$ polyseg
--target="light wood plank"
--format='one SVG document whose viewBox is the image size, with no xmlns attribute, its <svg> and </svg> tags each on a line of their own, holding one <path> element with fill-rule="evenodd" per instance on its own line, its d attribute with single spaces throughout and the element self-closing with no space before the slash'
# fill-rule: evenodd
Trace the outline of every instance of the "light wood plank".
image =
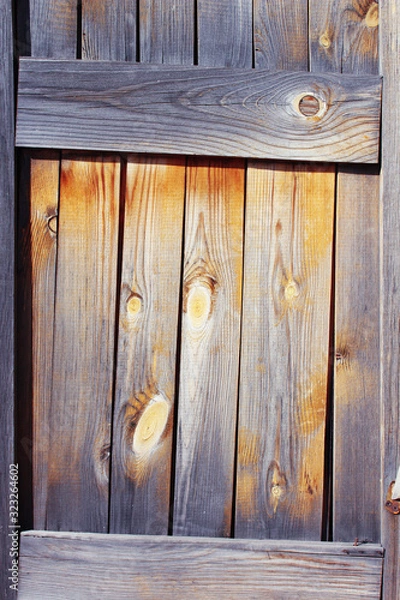
<svg viewBox="0 0 400 600">
<path fill-rule="evenodd" d="M 231 600 L 271 598 L 285 600 L 293 598 L 319 600 L 323 597 L 329 600 L 379 599 L 382 573 L 382 549 L 378 546 L 368 545 L 359 547 L 335 544 L 252 541 L 225 540 L 147 536 L 135 536 L 64 534 L 29 532 L 22 535 L 20 600 L 43 600 L 59 598 L 61 588 L 65 600 L 80 598 L 125 599 L 150 599 L 163 598 L 173 600 L 179 598 L 217 600 L 224 598 Z"/>
<path fill-rule="evenodd" d="M 119 533 L 141 533 L 160 534 L 168 532 L 175 386 L 176 352 L 179 307 L 184 198 L 185 194 L 185 159 L 131 157 L 128 162 L 126 192 L 119 333 L 115 405 L 114 410 L 112 487 L 111 498 L 111 531 Z"/>
<path fill-rule="evenodd" d="M 197 67 L 166 67 L 82 61 L 71 62 L 22 59 L 20 66 L 17 144 L 21 146 L 55 147 L 217 155 L 310 160 L 358 162 L 374 162 L 378 160 L 380 112 L 380 80 L 377 76 L 360 77 L 340 75 L 257 71 L 251 70 L 206 69 Z M 304 116 L 300 111 L 299 100 L 312 94 L 316 98 L 320 111 L 314 116 Z"/>
<path fill-rule="evenodd" d="M 204 66 L 235 67 L 252 68 L 252 2 L 248 0 L 237 0 L 233 3 L 229 0 L 197 0 L 197 23 L 198 37 L 197 44 L 198 64 Z"/>
<path fill-rule="evenodd" d="M 360 169 L 339 166 L 337 180 L 336 254 L 335 261 L 335 355 L 333 411 L 334 416 L 333 431 L 333 540 L 349 541 L 356 539 L 380 540 L 380 515 L 381 493 L 377 484 L 380 479 L 380 407 L 378 402 L 380 383 L 380 366 L 377 358 L 380 354 L 380 330 L 379 313 L 380 291 L 380 222 L 378 170 L 374 168 Z M 317 71 L 333 71 L 367 75 L 378 73 L 378 30 L 379 14 L 378 5 L 375 1 L 355 2 L 351 12 L 345 0 L 325 4 L 312 0 L 310 7 L 311 69 Z"/>
<path fill-rule="evenodd" d="M 335 172 L 333 167 L 326 166 L 250 163 L 247 178 L 245 265 L 240 390 L 237 501 L 235 535 L 239 537 L 302 539 L 320 539 L 322 520 L 325 421 L 328 380 L 328 356 Z"/>
<path fill-rule="evenodd" d="M 124 3 L 119 0 L 82 0 L 82 59 L 121 61 L 125 60 L 126 53 L 125 44 L 125 18 Z"/>
<path fill-rule="evenodd" d="M 163 0 L 139 0 L 139 12 L 140 18 L 139 22 L 140 32 L 139 36 L 140 44 L 140 63 L 153 63 L 175 65 L 189 65 L 193 63 L 194 47 L 194 0 L 174 0 L 174 2 L 163 2 Z"/>
<path fill-rule="evenodd" d="M 400 68 L 400 5 L 394 0 L 386 0 L 380 3 L 381 15 L 381 58 L 382 72 L 385 79 L 385 94 L 383 98 L 382 135 L 384 142 L 382 149 L 382 171 L 381 194 L 382 226 L 382 291 L 381 308 L 382 330 L 381 344 L 382 368 L 381 374 L 382 428 L 382 508 L 385 500 L 389 484 L 396 476 L 400 463 L 400 331 L 399 327 L 400 301 L 399 275 L 400 271 L 400 219 L 399 204 L 400 174 L 399 170 L 400 158 L 399 132 L 400 128 L 400 106 L 398 101 L 400 90 L 399 72 Z M 383 591 L 382 600 L 389 600 L 400 597 L 400 518 L 382 510 L 382 542 L 386 550 Z"/>
<path fill-rule="evenodd" d="M 188 166 L 185 239 L 179 402 L 174 517 L 174 534 L 229 536 L 231 527 L 239 348 L 241 299 L 243 210 L 244 206 L 244 165 L 242 161 L 223 161 L 191 160 Z"/>
<path fill-rule="evenodd" d="M 14 254 L 15 250 L 14 205 L 14 178 L 15 174 L 14 155 L 14 85 L 12 8 L 10 3 L 5 0 L 0 0 L 0 111 L 1 115 L 0 124 L 0 332 L 0 486 L 2 490 L 0 504 L 0 595 L 7 600 L 16 598 L 15 590 L 9 589 L 13 582 L 8 579 L 13 558 L 10 554 L 11 546 L 9 534 L 14 531 L 9 528 L 10 522 L 9 494 L 10 476 L 9 466 L 14 462 L 14 356 L 15 348 L 14 325 Z"/>
<path fill-rule="evenodd" d="M 32 56 L 37 57 L 41 57 L 65 59 L 75 59 L 77 52 L 77 32 L 78 0 L 30 0 L 30 18 L 31 48 Z"/>
<path fill-rule="evenodd" d="M 116 307 L 116 287 L 118 240 L 120 160 L 112 157 L 78 157 L 71 154 L 62 161 L 59 216 L 58 221 L 58 254 L 55 311 L 55 331 L 51 406 L 49 410 L 50 439 L 49 444 L 46 519 L 46 528 L 71 530 L 108 531 L 108 461 L 110 438 L 110 415 L 112 396 L 114 341 L 114 318 Z"/>
</svg>

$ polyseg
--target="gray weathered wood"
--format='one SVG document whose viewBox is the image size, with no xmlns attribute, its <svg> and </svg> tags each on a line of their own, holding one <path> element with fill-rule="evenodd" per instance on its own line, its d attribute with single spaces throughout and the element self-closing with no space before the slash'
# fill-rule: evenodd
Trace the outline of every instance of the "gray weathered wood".
<svg viewBox="0 0 400 600">
<path fill-rule="evenodd" d="M 184 202 L 185 192 L 185 158 L 131 156 L 128 160 L 126 183 L 118 344 L 116 372 L 112 457 L 113 462 L 110 501 L 110 532 L 121 533 L 168 534 L 169 517 L 176 363 Z"/>
<path fill-rule="evenodd" d="M 86 59 L 118 61 L 125 60 L 126 55 L 125 38 L 126 33 L 124 3 L 119 0 L 81 0 L 82 8 L 82 58 Z"/>
<path fill-rule="evenodd" d="M 22 59 L 20 65 L 18 102 L 17 145 L 26 146 L 178 153 L 353 162 L 376 162 L 379 150 L 380 80 L 377 76 L 362 77 L 328 74 L 291 73 L 232 69 L 206 69 L 198 67 L 167 67 L 132 65 L 125 63 L 49 61 Z M 320 99 L 320 112 L 311 118 L 302 115 L 298 106 L 301 96 L 313 94 Z"/>
<path fill-rule="evenodd" d="M 377 168 L 339 166 L 337 178 L 336 243 L 335 266 L 335 358 L 333 400 L 333 524 L 333 540 L 350 541 L 356 538 L 376 541 L 380 540 L 380 510 L 381 494 L 377 483 L 380 479 L 380 408 L 379 404 L 380 366 L 377 358 L 380 353 L 380 326 L 379 313 L 380 291 L 380 254 L 379 245 L 380 231 L 379 182 Z M 354 3 L 354 10 L 349 11 L 347 0 L 323 2 L 313 0 L 310 4 L 310 19 L 311 69 L 315 71 L 332 71 L 367 75 L 378 72 L 378 4 L 372 1 Z"/>
<path fill-rule="evenodd" d="M 51 395 L 51 404 L 48 408 L 49 437 L 47 475 L 46 528 L 87 531 L 108 531 L 109 452 L 111 421 L 110 417 L 113 384 L 114 318 L 116 307 L 116 289 L 120 188 L 120 161 L 117 157 L 78 156 L 70 154 L 63 158 L 61 167 L 59 213 L 57 231 L 58 255 L 54 318 L 54 352 Z"/>
<path fill-rule="evenodd" d="M 235 440 L 241 307 L 244 199 L 245 164 L 240 160 L 193 159 L 188 163 L 186 205 L 181 350 L 177 434 L 175 495 L 173 531 L 178 535 L 230 536 L 232 515 Z"/>
<path fill-rule="evenodd" d="M 256 68 L 265 68 L 273 71 L 279 69 L 298 71 L 307 71 L 308 61 L 308 9 L 307 2 L 300 0 L 294 2 L 283 0 L 254 0 L 254 60 Z"/>
<path fill-rule="evenodd" d="M 139 26 L 140 54 L 139 58 L 141 63 L 152 63 L 176 65 L 192 64 L 194 55 L 194 0 L 174 0 L 174 2 L 166 2 L 162 0 L 139 0 Z"/>
<path fill-rule="evenodd" d="M 0 397 L 0 483 L 1 490 L 0 509 L 0 596 L 7 600 L 16 597 L 15 591 L 9 588 L 12 583 L 9 579 L 12 559 L 9 554 L 11 547 L 9 534 L 14 530 L 10 529 L 9 494 L 9 467 L 14 461 L 14 172 L 14 149 L 13 145 L 14 131 L 13 40 L 11 3 L 6 0 L 0 0 L 0 59 L 1 63 L 0 76 L 0 239 Z"/>
<path fill-rule="evenodd" d="M 39 57 L 72 59 L 76 57 L 77 51 L 77 32 L 78 0 L 31 0 L 30 5 L 30 23 L 32 56 Z"/>
<path fill-rule="evenodd" d="M 237 0 L 233 2 L 229 0 L 197 0 L 197 27 L 198 37 L 197 44 L 198 64 L 202 66 L 210 66 L 243 68 L 252 66 L 252 2 L 248 0 Z"/>
<path fill-rule="evenodd" d="M 384 144 L 382 150 L 382 181 L 381 185 L 382 221 L 382 294 L 381 307 L 382 329 L 381 347 L 382 365 L 381 379 L 382 417 L 382 439 L 383 465 L 382 482 L 383 486 L 381 500 L 383 506 L 389 484 L 395 477 L 400 464 L 400 331 L 399 326 L 400 304 L 400 214 L 399 206 L 400 178 L 399 166 L 400 162 L 400 106 L 399 102 L 400 86 L 400 4 L 395 0 L 384 0 L 381 4 L 381 60 L 382 70 L 385 81 L 385 94 L 383 98 L 382 133 Z M 383 592 L 383 600 L 390 600 L 400 597 L 400 518 L 382 510 L 382 542 L 386 550 Z"/>
<path fill-rule="evenodd" d="M 270 598 L 286 600 L 294 598 L 321 600 L 379 599 L 382 573 L 382 549 L 375 545 L 355 546 L 335 544 L 258 541 L 221 540 L 207 538 L 181 538 L 177 537 L 64 534 L 40 532 L 27 532 L 22 535 L 20 600 L 54 600 L 60 598 L 61 589 L 63 600 L 74 600 L 78 598 L 124 599 L 133 598 L 153 600 L 160 598 L 171 600 L 178 598 L 216 600 L 261 599 Z"/>
</svg>

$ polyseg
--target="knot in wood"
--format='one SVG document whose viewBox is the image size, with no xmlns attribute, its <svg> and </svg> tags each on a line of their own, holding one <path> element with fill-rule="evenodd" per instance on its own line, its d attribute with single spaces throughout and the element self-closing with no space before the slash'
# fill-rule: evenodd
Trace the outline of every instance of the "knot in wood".
<svg viewBox="0 0 400 600">
<path fill-rule="evenodd" d="M 373 2 L 369 8 L 367 13 L 365 17 L 365 22 L 366 26 L 370 28 L 374 28 L 378 26 L 379 24 L 379 6 L 377 2 Z"/>
</svg>

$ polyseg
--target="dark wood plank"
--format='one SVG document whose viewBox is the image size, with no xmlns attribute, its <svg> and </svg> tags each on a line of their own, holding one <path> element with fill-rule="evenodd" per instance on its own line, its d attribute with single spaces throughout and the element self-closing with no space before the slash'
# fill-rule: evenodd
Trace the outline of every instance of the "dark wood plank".
<svg viewBox="0 0 400 600">
<path fill-rule="evenodd" d="M 80 598 L 125 599 L 148 599 L 163 598 L 171 600 L 178 598 L 217 600 L 224 599 L 258 599 L 273 598 L 287 600 L 294 598 L 319 600 L 323 597 L 329 600 L 379 599 L 382 574 L 382 550 L 379 546 L 369 545 L 357 547 L 335 544 L 224 540 L 173 537 L 64 534 L 29 532 L 22 536 L 20 600 L 43 600 L 59 598 L 61 589 L 65 600 Z"/>
<path fill-rule="evenodd" d="M 380 99 L 380 80 L 377 76 L 360 77 L 330 74 L 290 73 L 232 69 L 204 69 L 197 67 L 164 67 L 83 61 L 69 62 L 22 59 L 20 65 L 19 98 L 17 129 L 17 146 L 56 147 L 218 155 L 352 162 L 373 162 L 377 160 L 379 149 Z M 300 99 L 311 95 L 317 99 L 316 116 L 301 115 Z"/>
<path fill-rule="evenodd" d="M 167 534 L 169 514 L 177 341 L 185 184 L 185 159 L 136 157 L 128 159 L 125 210 L 120 315 L 114 412 L 110 530 L 117 533 Z"/>
<path fill-rule="evenodd" d="M 400 17 L 399 4 L 394 0 L 388 0 L 381 5 L 381 62 L 383 75 L 385 79 L 385 95 L 383 101 L 382 130 L 382 138 L 384 142 L 382 149 L 382 182 L 381 192 L 382 214 L 382 294 L 381 298 L 382 342 L 381 352 L 382 360 L 382 387 L 381 391 L 382 407 L 382 450 L 383 454 L 382 493 L 381 501 L 383 506 L 389 484 L 395 478 L 400 465 L 400 402 L 400 331 L 399 327 L 400 301 L 399 275 L 400 271 L 400 218 L 399 205 L 400 173 L 399 169 L 400 159 L 399 133 L 400 129 L 399 79 L 400 35 Z M 383 600 L 389 600 L 400 597 L 400 519 L 383 509 L 382 520 L 382 542 L 386 550 L 383 592 Z"/>
<path fill-rule="evenodd" d="M 0 595 L 7 600 L 16 597 L 15 591 L 9 587 L 14 584 L 8 578 L 14 557 L 10 556 L 11 542 L 9 534 L 13 532 L 9 506 L 10 492 L 10 465 L 14 463 L 14 352 L 15 348 L 14 331 L 14 212 L 14 130 L 13 37 L 11 4 L 5 0 L 0 1 L 0 58 L 2 66 L 0 70 L 0 112 L 2 116 L 0 120 L 0 331 L 0 478 L 0 486 L 2 490 L 0 504 Z"/>
<path fill-rule="evenodd" d="M 227 0 L 197 0 L 197 28 L 198 38 L 197 42 L 198 64 L 204 66 L 211 66 L 244 68 L 252 66 L 252 2 L 248 0 L 238 0 L 234 2 Z"/>
<path fill-rule="evenodd" d="M 328 374 L 329 331 L 335 176 L 333 166 L 277 164 L 250 162 L 247 176 L 244 284 L 239 416 L 237 501 L 235 536 L 251 538 L 320 539 L 323 512 L 324 444 Z"/>
<path fill-rule="evenodd" d="M 339 166 L 337 180 L 336 255 L 335 264 L 335 355 L 333 411 L 334 473 L 332 477 L 333 491 L 333 539 L 343 541 L 358 539 L 380 541 L 380 514 L 381 494 L 378 484 L 380 480 L 380 406 L 378 401 L 380 385 L 380 366 L 377 358 L 380 353 L 380 252 L 379 247 L 380 231 L 379 182 L 377 168 L 357 169 Z M 378 72 L 378 4 L 372 0 L 356 0 L 349 11 L 348 1 L 322 3 L 317 0 L 310 2 L 310 17 L 311 69 L 317 71 L 332 71 L 366 75 Z"/>
<path fill-rule="evenodd" d="M 124 61 L 126 56 L 125 39 L 126 30 L 125 19 L 124 3 L 119 0 L 82 0 L 82 58 L 86 59 L 118 61 Z"/>
<path fill-rule="evenodd" d="M 139 0 L 139 18 L 140 62 L 176 65 L 189 65 L 193 63 L 194 53 L 194 27 L 195 23 L 194 12 L 194 0 L 174 0 L 174 2 L 165 2 L 161 0 Z"/>
<path fill-rule="evenodd" d="M 72 59 L 76 57 L 77 51 L 77 32 L 78 0 L 31 0 L 30 5 L 30 14 L 31 48 L 32 56 L 39 57 Z"/>
<path fill-rule="evenodd" d="M 177 436 L 174 517 L 173 534 L 221 536 L 230 536 L 232 512 L 238 372 L 242 275 L 242 243 L 244 208 L 244 165 L 242 161 L 224 161 L 197 159 L 188 163 L 186 209 L 181 350 Z"/>
<path fill-rule="evenodd" d="M 89 156 L 85 158 L 70 155 L 62 160 L 59 213 L 57 230 L 58 244 L 53 371 L 50 407 L 48 413 L 50 435 L 47 474 L 46 528 L 87 531 L 108 531 L 109 448 L 110 442 L 110 415 L 112 398 L 115 314 L 116 310 L 116 285 L 118 249 L 120 162 L 118 158 Z"/>
</svg>

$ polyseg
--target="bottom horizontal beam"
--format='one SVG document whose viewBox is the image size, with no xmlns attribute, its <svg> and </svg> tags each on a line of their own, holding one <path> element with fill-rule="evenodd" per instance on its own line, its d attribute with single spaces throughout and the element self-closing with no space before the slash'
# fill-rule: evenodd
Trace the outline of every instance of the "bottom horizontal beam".
<svg viewBox="0 0 400 600">
<path fill-rule="evenodd" d="M 379 545 L 366 544 L 358 546 L 325 542 L 301 542 L 153 536 L 139 536 L 31 531 L 21 535 L 19 599 L 42 600 L 60 598 L 71 600 L 91 598 L 112 599 L 201 599 L 281 599 L 304 598 L 326 599 L 380 598 L 383 552 Z"/>
</svg>

